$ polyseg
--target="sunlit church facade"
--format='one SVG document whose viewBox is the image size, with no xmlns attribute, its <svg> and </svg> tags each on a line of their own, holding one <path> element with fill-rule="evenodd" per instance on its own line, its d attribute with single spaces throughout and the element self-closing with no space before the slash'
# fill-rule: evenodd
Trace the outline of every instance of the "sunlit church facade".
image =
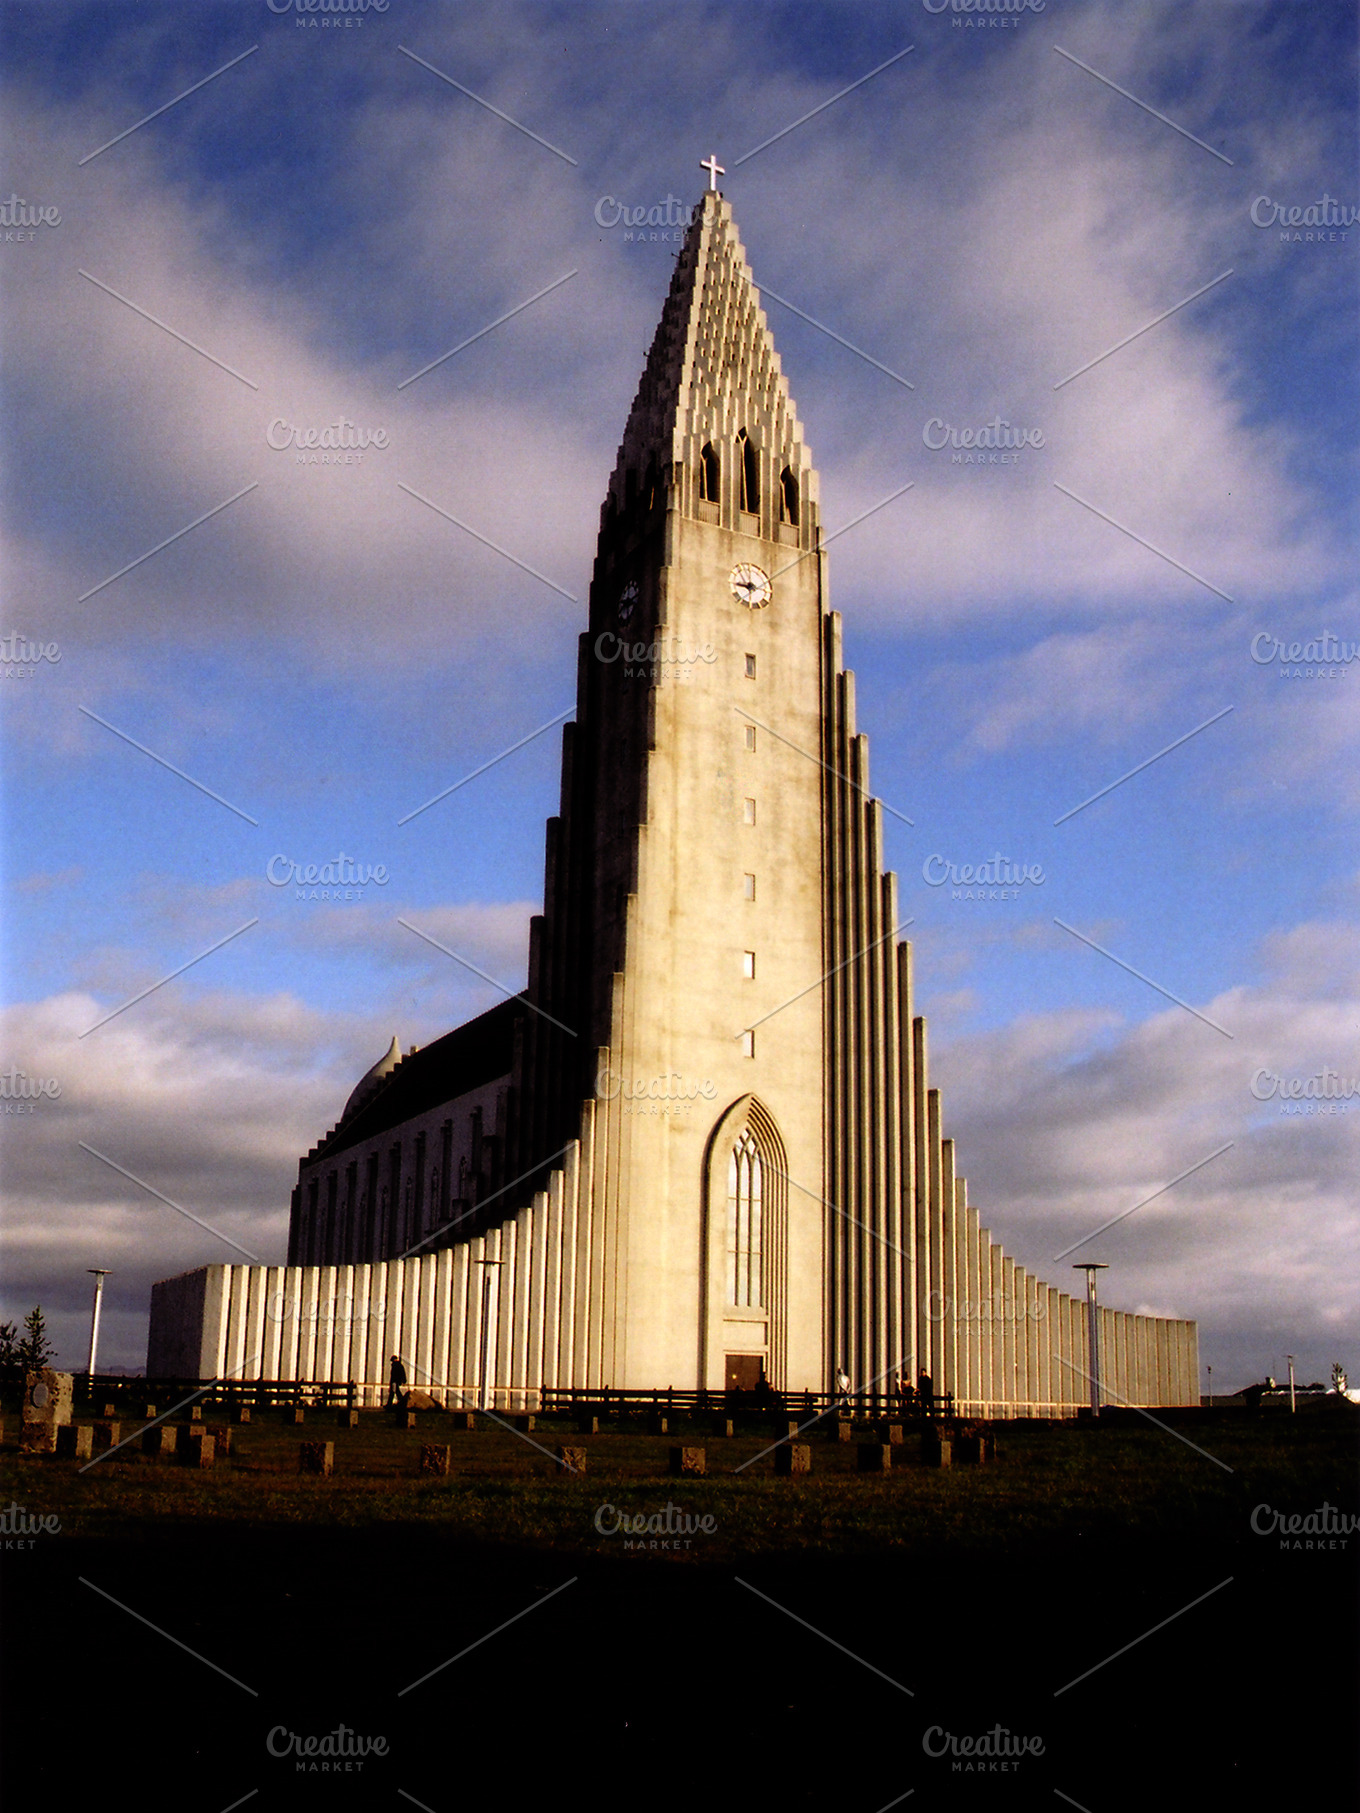
<svg viewBox="0 0 1360 1813">
<path fill-rule="evenodd" d="M 148 1373 L 176 1377 L 352 1381 L 371 1402 L 394 1352 L 436 1401 L 534 1409 L 543 1390 L 830 1390 L 842 1368 L 859 1391 L 925 1372 L 962 1409 L 981 1415 L 1070 1415 L 1089 1399 L 1087 1304 L 1017 1266 L 979 1222 L 929 1080 L 926 1026 L 914 1008 L 910 945 L 900 939 L 896 877 L 882 869 L 882 824 L 829 589 L 816 474 L 726 199 L 711 191 L 694 213 L 608 485 L 578 662 L 576 719 L 563 730 L 560 808 L 547 825 L 543 913 L 532 921 L 526 990 L 421 1049 L 392 1047 L 356 1086 L 337 1123 L 300 1161 L 285 1266 L 211 1265 L 154 1286 Z M 1198 1402 L 1196 1325 L 1100 1308 L 1098 1331 L 1107 1402 Z"/>
</svg>

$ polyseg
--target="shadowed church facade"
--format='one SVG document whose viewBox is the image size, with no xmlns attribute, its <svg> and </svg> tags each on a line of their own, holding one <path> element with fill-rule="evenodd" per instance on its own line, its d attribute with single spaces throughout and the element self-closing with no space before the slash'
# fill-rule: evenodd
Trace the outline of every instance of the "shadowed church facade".
<svg viewBox="0 0 1360 1813">
<path fill-rule="evenodd" d="M 560 811 L 547 825 L 544 913 L 532 921 L 527 989 L 419 1051 L 392 1046 L 354 1090 L 337 1125 L 301 1160 L 285 1267 L 214 1265 L 153 1286 L 149 1374 L 348 1381 L 379 1391 L 389 1355 L 401 1353 L 412 1381 L 450 1404 L 535 1408 L 541 1387 L 634 1389 L 829 1388 L 842 1365 L 859 1391 L 923 1369 L 973 1415 L 1070 1414 L 1087 1399 L 1087 1305 L 1016 1266 L 979 1223 L 929 1081 L 926 1027 L 913 1008 L 910 945 L 900 940 L 896 877 L 882 870 L 882 826 L 828 585 L 815 473 L 727 201 L 710 190 L 688 231 L 609 483 L 579 656 L 576 721 L 564 727 Z M 1196 1325 L 1100 1309 L 1101 1370 L 1110 1402 L 1198 1402 Z"/>
</svg>

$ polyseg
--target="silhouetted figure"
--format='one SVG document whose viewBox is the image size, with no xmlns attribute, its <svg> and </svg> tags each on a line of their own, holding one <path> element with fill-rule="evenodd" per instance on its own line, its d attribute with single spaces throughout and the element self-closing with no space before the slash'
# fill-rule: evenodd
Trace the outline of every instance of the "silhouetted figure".
<svg viewBox="0 0 1360 1813">
<path fill-rule="evenodd" d="M 927 1418 L 934 1417 L 934 1393 L 932 1377 L 923 1369 L 918 1373 L 917 1392 L 920 1402 L 922 1414 Z"/>
<path fill-rule="evenodd" d="M 850 1409 L 849 1392 L 851 1380 L 848 1374 L 842 1366 L 837 1372 L 835 1381 L 837 1398 L 837 1409 L 848 1413 Z"/>
<path fill-rule="evenodd" d="M 406 1400 L 407 1372 L 399 1356 L 394 1354 L 390 1359 L 389 1380 L 389 1390 L 385 1408 L 405 1409 Z"/>
</svg>

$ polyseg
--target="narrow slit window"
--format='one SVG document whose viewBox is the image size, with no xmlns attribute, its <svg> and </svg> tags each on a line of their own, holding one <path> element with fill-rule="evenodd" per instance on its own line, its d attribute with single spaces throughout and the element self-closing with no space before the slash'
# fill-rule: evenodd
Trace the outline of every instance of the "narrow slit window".
<svg viewBox="0 0 1360 1813">
<path fill-rule="evenodd" d="M 744 884 L 744 898 L 749 901 L 754 901 L 756 896 L 756 876 L 752 873 L 746 873 L 743 878 Z"/>
<path fill-rule="evenodd" d="M 744 429 L 738 435 L 738 450 L 740 458 L 740 508 L 751 515 L 759 512 L 759 475 L 757 450 Z"/>
<path fill-rule="evenodd" d="M 754 979 L 756 971 L 755 970 L 756 956 L 754 951 L 744 951 L 743 956 L 743 974 L 746 979 Z"/>
<path fill-rule="evenodd" d="M 747 797 L 743 802 L 743 820 L 746 825 L 756 825 L 756 799 Z"/>
<path fill-rule="evenodd" d="M 785 467 L 781 476 L 780 491 L 780 520 L 797 528 L 799 521 L 799 504 L 798 481 L 790 469 Z"/>
<path fill-rule="evenodd" d="M 754 1058 L 754 1030 L 746 1029 L 740 1035 L 741 1056 L 748 1058 Z"/>
<path fill-rule="evenodd" d="M 718 456 L 711 444 L 706 444 L 702 450 L 700 458 L 699 481 L 699 495 L 701 500 L 715 503 L 719 502 L 719 480 L 720 474 Z"/>
<path fill-rule="evenodd" d="M 753 751 L 756 747 L 756 727 L 748 725 L 745 729 L 745 746 L 748 751 Z"/>
<path fill-rule="evenodd" d="M 756 676 L 756 656 L 749 653 L 745 655 L 745 676 L 754 679 Z"/>
</svg>

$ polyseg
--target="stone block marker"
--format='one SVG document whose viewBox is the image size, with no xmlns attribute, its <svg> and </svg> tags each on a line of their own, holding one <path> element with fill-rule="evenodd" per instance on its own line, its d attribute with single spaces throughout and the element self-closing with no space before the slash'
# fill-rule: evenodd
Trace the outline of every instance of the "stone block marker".
<svg viewBox="0 0 1360 1813">
<path fill-rule="evenodd" d="M 669 1473 L 673 1476 L 701 1476 L 706 1474 L 706 1452 L 702 1447 L 676 1446 L 669 1449 Z"/>
<path fill-rule="evenodd" d="M 795 1421 L 787 1421 L 785 1433 L 787 1438 L 796 1438 L 801 1432 L 801 1425 Z"/>
<path fill-rule="evenodd" d="M 93 1446 L 95 1452 L 101 1452 L 117 1446 L 121 1440 L 121 1424 L 116 1421 L 100 1421 L 93 1424 Z"/>
<path fill-rule="evenodd" d="M 663 1416 L 655 1415 L 649 1418 L 649 1433 L 653 1435 L 665 1435 L 669 1433 L 668 1419 Z"/>
<path fill-rule="evenodd" d="M 59 1457 L 80 1460 L 90 1460 L 93 1450 L 93 1425 L 67 1424 L 58 1427 L 56 1434 L 56 1452 Z"/>
<path fill-rule="evenodd" d="M 116 1404 L 112 1403 L 106 1403 L 102 1406 L 101 1413 L 101 1417 L 107 1420 L 117 1418 L 118 1412 Z"/>
<path fill-rule="evenodd" d="M 887 1472 L 891 1470 L 892 1462 L 892 1445 L 887 1443 L 862 1443 L 858 1445 L 857 1460 L 858 1470 L 862 1472 Z"/>
<path fill-rule="evenodd" d="M 148 1421 L 155 1418 L 157 1414 L 157 1406 L 154 1404 L 146 1404 L 143 1408 L 143 1419 Z"/>
<path fill-rule="evenodd" d="M 217 1454 L 216 1441 L 207 1430 L 188 1430 L 188 1442 L 180 1445 L 177 1451 L 180 1463 L 199 1470 L 209 1469 L 214 1465 Z"/>
<path fill-rule="evenodd" d="M 521 1433 L 532 1433 L 536 1427 L 536 1417 L 532 1414 L 524 1413 L 515 1416 L 513 1423 L 514 1428 Z"/>
<path fill-rule="evenodd" d="M 979 1433 L 961 1435 L 958 1441 L 958 1458 L 961 1464 L 985 1464 L 991 1456 L 992 1438 Z"/>
<path fill-rule="evenodd" d="M 294 1426 L 302 1426 L 305 1421 L 305 1409 L 301 1406 L 293 1406 L 286 1414 L 285 1421 Z"/>
<path fill-rule="evenodd" d="M 461 1410 L 453 1413 L 453 1426 L 456 1430 L 467 1431 L 474 1431 L 477 1427 L 476 1416 L 472 1411 Z"/>
<path fill-rule="evenodd" d="M 334 1442 L 306 1441 L 299 1444 L 299 1456 L 298 1463 L 300 1472 L 328 1477 L 332 1475 L 334 1463 Z"/>
<path fill-rule="evenodd" d="M 935 1430 L 928 1428 L 922 1433 L 921 1452 L 924 1463 L 929 1466 L 945 1468 L 952 1466 L 953 1454 L 953 1442 L 949 1436 L 940 1436 Z"/>
<path fill-rule="evenodd" d="M 598 1435 L 600 1431 L 599 1416 L 590 1416 L 582 1418 L 578 1421 L 577 1432 L 583 1435 Z"/>
<path fill-rule="evenodd" d="M 904 1441 L 904 1432 L 903 1425 L 889 1422 L 883 1425 L 881 1430 L 882 1440 L 887 1443 L 894 1446 L 902 1445 Z"/>
<path fill-rule="evenodd" d="M 714 1434 L 727 1439 L 733 1438 L 735 1433 L 735 1426 L 733 1418 L 718 1417 L 714 1419 L 713 1428 Z"/>
<path fill-rule="evenodd" d="M 409 1430 L 414 1430 L 417 1426 L 417 1414 L 414 1410 L 398 1414 L 397 1422 L 399 1427 Z"/>
<path fill-rule="evenodd" d="M 174 1426 L 162 1423 L 142 1431 L 141 1442 L 142 1452 L 157 1458 L 166 1458 L 176 1454 L 177 1432 Z"/>
<path fill-rule="evenodd" d="M 556 1457 L 561 1464 L 560 1471 L 566 1472 L 585 1473 L 587 1465 L 587 1449 L 577 1446 L 559 1446 Z"/>
<path fill-rule="evenodd" d="M 46 1368 L 26 1373 L 19 1448 L 25 1453 L 55 1453 L 57 1427 L 70 1424 L 73 1392 L 73 1375 Z"/>
<path fill-rule="evenodd" d="M 197 1423 L 202 1421 L 202 1407 L 199 1405 L 193 1405 L 189 1411 L 189 1417 L 191 1422 Z"/>
<path fill-rule="evenodd" d="M 238 1425 L 249 1424 L 251 1420 L 251 1407 L 247 1405 L 241 1405 L 233 1408 L 231 1415 L 232 1422 Z"/>
<path fill-rule="evenodd" d="M 451 1463 L 451 1448 L 447 1445 L 439 1445 L 425 1444 L 420 1448 L 419 1469 L 422 1474 L 446 1476 L 450 1473 Z"/>
<path fill-rule="evenodd" d="M 214 1424 L 206 1427 L 205 1434 L 214 1441 L 217 1459 L 225 1459 L 230 1455 L 232 1444 L 232 1437 L 230 1428 L 224 1424 Z"/>
<path fill-rule="evenodd" d="M 810 1474 L 812 1470 L 812 1450 L 810 1445 L 805 1443 L 783 1443 L 775 1449 L 775 1475 L 789 1475 Z"/>
<path fill-rule="evenodd" d="M 852 1425 L 848 1419 L 838 1419 L 833 1426 L 833 1439 L 840 1443 L 850 1443 L 853 1438 Z"/>
<path fill-rule="evenodd" d="M 342 1428 L 355 1428 L 359 1426 L 359 1413 L 355 1410 L 343 1410 L 337 1413 L 337 1425 Z"/>
</svg>

